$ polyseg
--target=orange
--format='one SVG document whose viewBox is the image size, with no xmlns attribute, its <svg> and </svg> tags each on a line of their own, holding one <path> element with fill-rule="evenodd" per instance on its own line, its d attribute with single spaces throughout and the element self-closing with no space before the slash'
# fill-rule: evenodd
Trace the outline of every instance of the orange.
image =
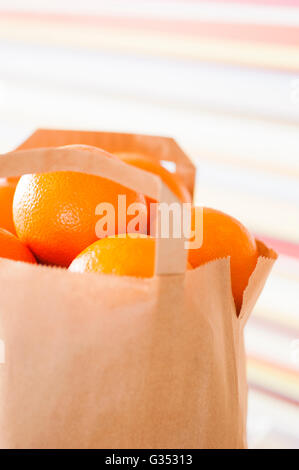
<svg viewBox="0 0 299 470">
<path fill-rule="evenodd" d="M 16 185 L 18 182 L 20 178 L 21 177 L 7 177 L 6 180 L 11 183 L 13 183 L 16 187 Z"/>
<path fill-rule="evenodd" d="M 159 176 L 162 180 L 172 191 L 176 195 L 180 201 L 185 202 L 192 202 L 191 194 L 183 183 L 178 176 L 170 172 L 161 165 L 157 163 L 150 158 L 146 156 L 135 153 L 125 152 L 119 152 L 115 153 L 120 159 L 126 163 L 130 164 L 143 170 L 150 172 Z"/>
<path fill-rule="evenodd" d="M 13 221 L 13 215 L 12 208 L 14 195 L 17 181 L 12 178 L 0 178 L 0 227 L 5 229 L 15 234 L 15 227 Z"/>
<path fill-rule="evenodd" d="M 74 259 L 69 268 L 71 272 L 87 272 L 111 274 L 140 277 L 145 278 L 152 277 L 154 273 L 155 259 L 155 239 L 149 236 L 138 236 L 130 237 L 128 234 L 124 237 L 117 236 L 115 237 L 109 237 L 99 240 L 88 247 Z M 189 263 L 187 263 L 187 268 L 192 269 Z"/>
<path fill-rule="evenodd" d="M 41 173 L 22 176 L 16 188 L 13 206 L 13 215 L 18 236 L 32 251 L 40 262 L 47 264 L 52 264 L 67 267 L 74 258 L 85 248 L 97 240 L 96 229 L 97 222 L 104 217 L 94 214 L 99 203 L 109 203 L 116 213 L 115 228 L 108 227 L 107 235 L 112 235 L 109 231 L 118 233 L 118 195 L 125 195 L 127 206 L 133 203 L 141 203 L 146 226 L 146 204 L 143 196 L 122 186 L 102 177 L 75 172 L 66 172 Z M 146 227 L 138 227 L 142 233 L 146 231 Z M 127 217 L 127 221 L 131 221 L 133 217 Z M 126 225 L 122 231 L 126 232 Z"/>
<path fill-rule="evenodd" d="M 21 261 L 27 262 L 35 264 L 36 260 L 31 252 L 16 236 L 4 229 L 0 228 L 0 258 L 7 258 L 12 260 Z"/>
<path fill-rule="evenodd" d="M 256 265 L 258 257 L 258 253 L 255 240 L 248 230 L 236 219 L 222 212 L 209 208 L 203 208 L 203 243 L 201 247 L 197 249 L 190 249 L 188 257 L 190 263 L 194 268 L 217 258 L 230 257 L 231 269 L 231 278 L 232 290 L 238 313 L 242 307 L 243 293 L 248 283 L 250 277 Z M 195 230 L 195 210 L 193 207 L 192 218 L 192 230 Z"/>
<path fill-rule="evenodd" d="M 121 237 L 108 237 L 94 243 L 83 251 L 70 265 L 69 270 L 73 272 L 89 272 L 111 274 L 140 277 L 145 278 L 152 277 L 154 273 L 155 253 L 155 239 L 148 236 L 142 237 L 132 238 L 127 235 L 125 238 Z"/>
</svg>

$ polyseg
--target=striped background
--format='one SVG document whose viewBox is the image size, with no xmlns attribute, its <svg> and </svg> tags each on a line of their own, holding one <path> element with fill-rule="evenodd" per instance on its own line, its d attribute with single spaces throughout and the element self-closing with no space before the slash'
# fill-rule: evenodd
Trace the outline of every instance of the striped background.
<svg viewBox="0 0 299 470">
<path fill-rule="evenodd" d="M 250 391 L 248 433 L 250 447 L 299 447 L 299 0 L 229 1 L 221 0 L 208 2 L 192 0 L 114 1 L 26 1 L 0 0 L 0 152 L 14 148 L 35 127 L 52 127 L 127 131 L 174 136 L 198 165 L 196 202 L 222 209 L 238 217 L 258 235 L 279 251 L 281 256 L 248 324 L 246 335 Z"/>
</svg>

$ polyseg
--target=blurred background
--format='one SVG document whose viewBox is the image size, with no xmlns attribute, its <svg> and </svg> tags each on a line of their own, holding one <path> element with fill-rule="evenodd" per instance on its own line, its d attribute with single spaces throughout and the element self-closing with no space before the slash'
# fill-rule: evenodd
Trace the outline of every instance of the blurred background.
<svg viewBox="0 0 299 470">
<path fill-rule="evenodd" d="M 299 0 L 216 0 L 212 1 L 188 0 L 83 0 L 0 0 L 0 152 L 10 151 L 37 127 L 119 131 L 173 136 L 198 166 L 196 202 L 221 209 L 239 218 L 258 236 L 279 252 L 280 258 L 247 326 L 246 341 L 248 356 L 249 404 L 248 435 L 250 448 L 299 448 Z"/>
</svg>

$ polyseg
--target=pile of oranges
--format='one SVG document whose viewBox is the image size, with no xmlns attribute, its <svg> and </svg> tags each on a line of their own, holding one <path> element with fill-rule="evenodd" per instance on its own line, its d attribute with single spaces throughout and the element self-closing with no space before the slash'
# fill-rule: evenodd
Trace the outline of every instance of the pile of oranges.
<svg viewBox="0 0 299 470">
<path fill-rule="evenodd" d="M 126 204 L 139 203 L 145 212 L 143 220 L 148 221 L 149 205 L 152 200 L 105 178 L 76 172 L 51 172 L 53 173 L 24 175 L 20 179 L 10 178 L 0 180 L 0 257 L 32 263 L 38 263 L 63 267 L 75 272 L 91 272 L 143 277 L 152 277 L 154 272 L 155 239 L 149 236 L 147 224 L 138 227 L 138 232 L 144 234 L 133 238 L 122 231 L 116 222 L 114 233 L 107 232 L 105 238 L 98 239 L 95 229 L 97 222 L 96 208 L 100 202 L 111 203 L 117 214 L 118 206 L 118 195 L 126 195 Z M 189 250 L 188 257 L 188 270 L 218 258 L 230 257 L 232 289 L 237 310 L 240 310 L 244 291 L 257 262 L 258 254 L 255 240 L 244 226 L 234 218 L 214 209 L 203 208 L 203 242 L 200 248 Z M 191 202 L 191 195 L 179 177 L 147 157 L 134 154 L 122 153 L 117 155 L 122 161 L 158 175 L 182 202 Z M 191 229 L 195 229 L 195 208 L 193 209 Z"/>
</svg>

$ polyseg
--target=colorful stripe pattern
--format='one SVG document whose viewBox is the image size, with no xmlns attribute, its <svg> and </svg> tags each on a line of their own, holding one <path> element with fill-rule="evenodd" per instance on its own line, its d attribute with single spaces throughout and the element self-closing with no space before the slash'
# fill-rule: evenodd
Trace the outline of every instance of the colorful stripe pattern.
<svg viewBox="0 0 299 470">
<path fill-rule="evenodd" d="M 118 2 L 115 9 L 115 2 L 111 2 L 110 8 L 99 2 L 99 7 L 95 9 L 95 14 L 86 14 L 80 10 L 74 14 L 68 7 L 64 10 L 60 8 L 57 13 L 53 7 L 45 12 L 32 10 L 17 12 L 7 9 L 0 11 L 0 37 L 11 39 L 20 34 L 29 41 L 36 40 L 49 44 L 63 44 L 79 46 L 83 43 L 87 46 L 109 51 L 114 51 L 120 48 L 125 52 L 194 59 L 230 64 L 237 64 L 295 71 L 299 71 L 299 12 L 295 2 L 266 2 L 262 5 L 250 2 L 185 2 L 160 2 L 159 6 L 143 2 Z M 54 26 L 56 35 L 50 34 Z"/>
</svg>

